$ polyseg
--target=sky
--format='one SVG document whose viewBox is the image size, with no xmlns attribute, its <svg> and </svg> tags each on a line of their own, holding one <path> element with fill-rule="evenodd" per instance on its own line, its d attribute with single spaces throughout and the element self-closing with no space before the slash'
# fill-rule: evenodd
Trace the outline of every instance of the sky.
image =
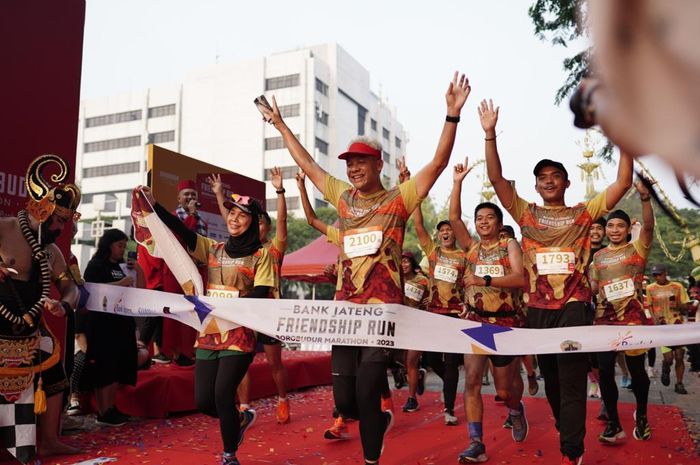
<svg viewBox="0 0 700 465">
<path fill-rule="evenodd" d="M 463 112 L 450 165 L 469 157 L 470 162 L 483 158 L 483 134 L 476 110 L 479 100 L 491 97 L 500 108 L 498 144 L 505 176 L 516 181 L 521 196 L 537 201 L 532 170 L 538 160 L 545 157 L 563 161 L 573 183 L 566 196 L 569 204 L 582 200 L 585 191 L 576 164 L 581 162 L 583 131 L 574 128 L 568 102 L 556 107 L 553 96 L 566 77 L 561 62 L 587 45 L 583 39 L 570 48 L 556 47 L 535 37 L 527 10 L 532 1 L 512 0 L 352 1 L 347 3 L 312 0 L 249 2 L 226 0 L 87 0 L 81 91 L 82 98 L 99 97 L 181 81 L 189 71 L 218 63 L 232 62 L 326 42 L 337 42 L 370 71 L 371 87 L 397 107 L 399 120 L 410 134 L 405 157 L 414 173 L 432 158 L 446 112 L 444 93 L 455 69 L 468 75 L 472 90 Z M 650 156 L 644 159 L 678 207 L 689 207 L 665 166 Z M 463 209 L 469 212 L 479 200 L 482 168 L 477 168 L 464 182 Z M 451 167 L 443 173 L 430 194 L 439 205 L 445 203 L 452 185 Z M 603 177 L 596 183 L 599 190 L 615 179 L 616 164 L 603 164 Z"/>
</svg>

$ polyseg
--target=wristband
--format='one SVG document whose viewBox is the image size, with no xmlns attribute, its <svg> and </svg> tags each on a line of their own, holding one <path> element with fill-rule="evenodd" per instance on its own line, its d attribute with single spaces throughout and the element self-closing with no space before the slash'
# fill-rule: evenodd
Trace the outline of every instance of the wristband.
<svg viewBox="0 0 700 465">
<path fill-rule="evenodd" d="M 68 303 L 64 301 L 60 301 L 61 305 L 66 313 L 67 316 L 68 314 L 69 313 L 73 311 L 73 310 L 72 306 Z"/>
<path fill-rule="evenodd" d="M 282 188 L 278 190 L 276 190 L 277 195 L 278 194 L 283 194 L 287 191 L 283 188 Z"/>
<path fill-rule="evenodd" d="M 484 275 L 486 276 L 483 276 L 484 282 L 485 280 L 485 285 L 486 287 L 490 287 L 491 286 L 492 276 L 488 275 Z"/>
<path fill-rule="evenodd" d="M 459 123 L 460 121 L 460 115 L 454 116 L 447 115 L 445 119 L 447 121 L 445 122 L 454 123 Z"/>
<path fill-rule="evenodd" d="M 650 195 L 644 197 L 640 196 L 640 200 L 643 202 L 645 202 L 650 201 L 651 197 Z"/>
<path fill-rule="evenodd" d="M 488 141 L 494 141 L 496 140 L 496 136 L 492 137 L 494 138 L 486 138 L 483 140 Z"/>
</svg>

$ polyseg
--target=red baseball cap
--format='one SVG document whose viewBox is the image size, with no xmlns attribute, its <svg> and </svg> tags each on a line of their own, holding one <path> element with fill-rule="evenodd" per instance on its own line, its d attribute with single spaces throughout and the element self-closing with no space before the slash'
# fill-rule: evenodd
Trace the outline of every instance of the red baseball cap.
<svg viewBox="0 0 700 465">
<path fill-rule="evenodd" d="M 192 180 L 183 180 L 178 183 L 177 187 L 177 191 L 179 192 L 185 189 L 191 189 L 196 190 L 196 183 Z"/>
<path fill-rule="evenodd" d="M 338 156 L 339 159 L 346 159 L 355 156 L 367 156 L 379 159 L 381 158 L 381 150 L 378 150 L 363 142 L 355 142 L 350 145 L 347 151 L 343 153 Z"/>
</svg>

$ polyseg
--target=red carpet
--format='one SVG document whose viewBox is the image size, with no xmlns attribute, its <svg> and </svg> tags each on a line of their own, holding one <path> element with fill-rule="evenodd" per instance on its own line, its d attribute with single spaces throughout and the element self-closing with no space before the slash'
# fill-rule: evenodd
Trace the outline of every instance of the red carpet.
<svg viewBox="0 0 700 465">
<path fill-rule="evenodd" d="M 190 412 L 196 410 L 194 398 L 194 366 L 182 367 L 172 364 L 166 365 L 153 365 L 150 369 L 138 372 L 137 386 L 126 386 L 119 389 L 117 396 L 117 405 L 120 410 L 132 416 L 152 418 L 165 418 L 170 414 L 180 412 Z M 289 389 L 292 390 L 314 386 L 331 384 L 330 352 L 317 352 L 283 351 L 282 358 L 288 371 Z M 271 377 L 269 364 L 266 362 L 264 354 L 257 354 L 255 360 L 249 369 L 251 380 L 251 398 L 256 399 L 276 394 L 277 390 Z"/>
<path fill-rule="evenodd" d="M 258 420 L 247 435 L 238 455 L 242 465 L 346 465 L 363 463 L 356 422 L 350 424 L 353 440 L 331 443 L 322 438 L 322 431 L 331 424 L 332 395 L 329 386 L 293 394 L 291 398 L 292 423 L 278 426 L 274 421 L 272 400 L 261 401 Z M 118 465 L 185 464 L 217 464 L 221 446 L 216 420 L 197 414 L 166 420 L 147 420 L 119 428 L 103 429 L 67 438 L 70 443 L 84 447 L 87 453 L 80 456 L 44 459 L 43 465 L 72 464 L 99 456 L 117 458 Z M 633 405 L 621 403 L 620 412 L 629 438 L 626 444 L 614 447 L 599 445 L 596 438 L 603 425 L 591 416 L 598 410 L 598 402 L 590 402 L 587 429 L 585 464 L 628 465 L 672 465 L 700 463 L 677 407 L 650 406 L 649 415 L 654 434 L 648 443 L 631 439 Z M 398 412 L 394 429 L 389 433 L 385 451 L 381 461 L 381 465 L 428 465 L 455 464 L 457 455 L 466 445 L 466 430 L 460 401 L 458 406 L 460 425 L 456 427 L 444 427 L 438 393 L 428 393 L 420 399 L 422 409 L 412 414 Z M 525 398 L 531 432 L 524 443 L 516 444 L 511 440 L 510 431 L 501 428 L 506 408 L 496 404 L 490 395 L 485 400 L 485 425 L 487 452 L 491 464 L 528 464 L 559 465 L 558 439 L 545 399 Z M 405 389 L 394 396 L 395 410 L 399 410 L 407 394 Z"/>
</svg>

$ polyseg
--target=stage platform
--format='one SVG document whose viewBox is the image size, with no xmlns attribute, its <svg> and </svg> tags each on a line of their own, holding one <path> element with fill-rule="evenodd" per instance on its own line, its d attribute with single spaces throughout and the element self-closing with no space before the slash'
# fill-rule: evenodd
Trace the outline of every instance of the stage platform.
<svg viewBox="0 0 700 465">
<path fill-rule="evenodd" d="M 92 465 L 111 458 L 116 465 L 215 465 L 220 463 L 221 443 L 217 420 L 198 414 L 189 414 L 166 419 L 137 421 L 119 428 L 97 428 L 65 438 L 66 442 L 84 449 L 85 453 L 78 456 L 44 458 L 42 465 Z M 323 432 L 332 422 L 332 394 L 329 386 L 298 391 L 291 395 L 291 423 L 279 426 L 274 420 L 274 398 L 263 399 L 257 403 L 258 420 L 248 433 L 238 455 L 241 465 L 342 465 L 362 463 L 357 421 L 350 424 L 352 438 L 346 441 L 334 442 L 323 439 Z M 631 439 L 633 404 L 620 403 L 620 415 L 629 440 L 623 445 L 603 446 L 596 438 L 605 425 L 595 419 L 600 401 L 591 401 L 588 406 L 587 433 L 584 460 L 585 465 L 626 465 L 630 464 L 683 465 L 700 463 L 678 407 L 649 405 L 649 418 L 654 433 L 647 443 Z M 419 399 L 422 408 L 413 414 L 399 411 L 406 397 L 406 389 L 394 393 L 396 416 L 395 427 L 388 435 L 381 465 L 450 465 L 457 463 L 457 454 L 467 446 L 466 427 L 461 398 L 457 404 L 458 427 L 448 427 L 444 425 L 439 392 L 428 392 Z M 525 402 L 531 431 L 524 443 L 513 443 L 510 431 L 502 428 L 506 413 L 505 407 L 493 401 L 493 394 L 484 398 L 484 429 L 489 463 L 498 464 L 559 465 L 561 457 L 558 447 L 558 438 L 546 399 L 526 397 Z"/>
<path fill-rule="evenodd" d="M 194 366 L 180 367 L 174 364 L 160 365 L 156 364 L 147 370 L 139 371 L 136 386 L 124 386 L 119 389 L 117 396 L 117 407 L 123 412 L 132 416 L 147 418 L 165 418 L 175 413 L 190 412 L 196 410 L 194 398 Z M 288 371 L 289 391 L 315 386 L 331 384 L 330 352 L 306 352 L 285 350 L 282 354 L 283 362 Z M 253 400 L 273 395 L 277 392 L 268 364 L 263 353 L 258 353 L 249 369 L 251 380 L 251 396 Z"/>
</svg>

